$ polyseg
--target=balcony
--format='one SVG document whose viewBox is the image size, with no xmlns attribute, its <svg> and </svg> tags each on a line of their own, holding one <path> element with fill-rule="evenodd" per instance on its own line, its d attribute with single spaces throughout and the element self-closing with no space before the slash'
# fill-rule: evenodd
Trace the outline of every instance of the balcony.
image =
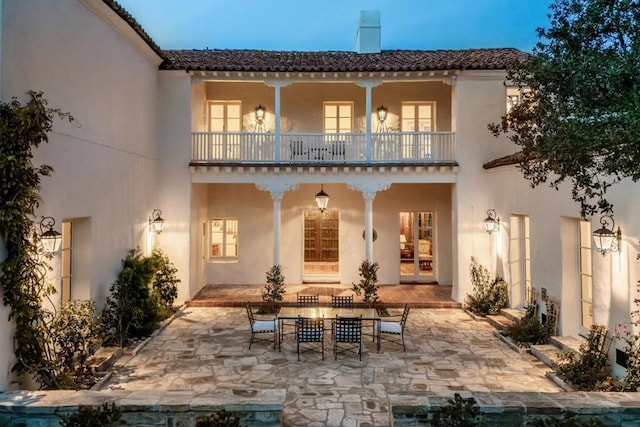
<svg viewBox="0 0 640 427">
<path fill-rule="evenodd" d="M 431 165 L 456 163 L 455 146 L 455 132 L 420 132 L 352 133 L 329 134 L 323 133 L 281 133 L 278 139 L 275 133 L 226 132 L 191 132 L 191 165 L 236 165 L 243 164 L 284 165 L 392 165 Z"/>
</svg>

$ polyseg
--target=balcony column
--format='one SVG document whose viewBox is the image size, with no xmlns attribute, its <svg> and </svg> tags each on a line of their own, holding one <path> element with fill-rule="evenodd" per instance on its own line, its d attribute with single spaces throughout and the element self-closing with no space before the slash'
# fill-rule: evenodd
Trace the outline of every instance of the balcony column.
<svg viewBox="0 0 640 427">
<path fill-rule="evenodd" d="M 372 88 L 382 84 L 382 82 L 378 80 L 364 80 L 366 81 L 356 82 L 356 85 L 360 86 L 365 88 L 366 94 L 365 101 L 366 113 L 366 127 L 365 131 L 366 145 L 366 160 L 368 164 L 372 158 L 372 146 L 371 142 L 372 122 L 371 118 L 372 114 L 372 110 L 371 106 L 372 100 Z"/>
<path fill-rule="evenodd" d="M 270 80 L 265 82 L 265 84 L 270 87 L 273 87 L 275 91 L 274 96 L 275 127 L 275 162 L 278 163 L 280 162 L 281 144 L 281 115 L 280 111 L 281 107 L 281 88 L 288 86 L 291 82 L 280 80 Z"/>
</svg>

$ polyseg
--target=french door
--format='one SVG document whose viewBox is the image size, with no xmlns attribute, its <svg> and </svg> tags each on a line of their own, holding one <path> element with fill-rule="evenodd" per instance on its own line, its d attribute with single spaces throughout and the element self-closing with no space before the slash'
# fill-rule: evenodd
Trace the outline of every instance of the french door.
<svg viewBox="0 0 640 427">
<path fill-rule="evenodd" d="M 400 273 L 401 279 L 407 280 L 411 279 L 416 280 L 432 279 L 434 275 L 435 233 L 435 229 L 434 212 L 400 212 L 399 216 L 400 234 L 399 232 L 400 252 Z"/>
</svg>

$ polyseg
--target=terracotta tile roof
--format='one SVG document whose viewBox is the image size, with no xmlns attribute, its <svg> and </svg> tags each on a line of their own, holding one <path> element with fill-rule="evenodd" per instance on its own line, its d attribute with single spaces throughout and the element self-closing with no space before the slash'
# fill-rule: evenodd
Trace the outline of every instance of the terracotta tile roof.
<svg viewBox="0 0 640 427">
<path fill-rule="evenodd" d="M 526 59 L 528 54 L 513 48 L 450 50 L 387 50 L 374 54 L 360 54 L 348 51 L 325 51 L 313 52 L 291 51 L 240 50 L 224 49 L 202 50 L 163 50 L 156 44 L 135 19 L 116 0 L 101 0 L 108 6 L 136 32 L 163 61 L 159 69 L 173 70 L 236 71 L 285 72 L 359 72 L 461 70 L 480 70 L 505 69 L 510 63 Z"/>
<path fill-rule="evenodd" d="M 160 48 L 151 38 L 135 19 L 119 4 L 114 0 L 101 0 L 109 7 L 134 30 L 149 47 L 161 58 L 166 60 L 164 53 Z"/>
<path fill-rule="evenodd" d="M 524 156 L 521 151 L 512 154 L 495 159 L 483 164 L 483 169 L 490 169 L 502 166 L 507 166 L 519 164 L 524 160 Z"/>
<path fill-rule="evenodd" d="M 160 69 L 171 70 L 287 72 L 377 72 L 451 70 L 482 70 L 505 69 L 514 61 L 521 61 L 527 58 L 528 54 L 513 48 L 442 50 L 429 51 L 417 50 L 384 50 L 380 53 L 366 54 L 359 54 L 355 52 L 341 51 L 306 52 L 298 51 L 230 50 L 223 49 L 203 50 L 163 50 L 166 60 L 161 64 Z"/>
</svg>

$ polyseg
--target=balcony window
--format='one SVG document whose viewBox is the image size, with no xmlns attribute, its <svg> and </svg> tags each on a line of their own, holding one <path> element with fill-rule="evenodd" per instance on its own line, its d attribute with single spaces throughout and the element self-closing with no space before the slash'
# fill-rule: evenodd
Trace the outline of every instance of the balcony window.
<svg viewBox="0 0 640 427">
<path fill-rule="evenodd" d="M 211 101 L 208 106 L 209 116 L 209 132 L 241 132 L 241 105 L 240 101 Z"/>
<path fill-rule="evenodd" d="M 353 104 L 350 102 L 344 102 L 330 103 L 324 103 L 324 133 L 330 134 L 343 133 L 351 133 L 353 126 Z"/>
</svg>

